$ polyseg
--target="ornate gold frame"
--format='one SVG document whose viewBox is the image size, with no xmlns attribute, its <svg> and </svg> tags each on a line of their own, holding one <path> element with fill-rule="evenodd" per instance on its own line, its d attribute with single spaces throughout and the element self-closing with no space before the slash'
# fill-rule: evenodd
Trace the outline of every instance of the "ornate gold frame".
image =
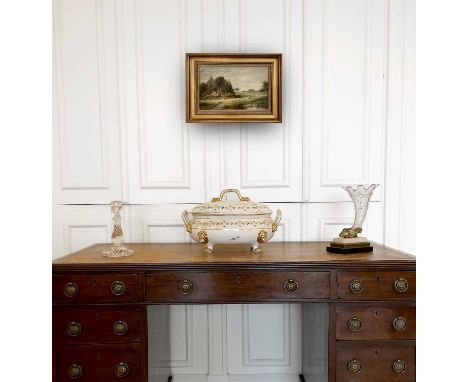
<svg viewBox="0 0 468 382">
<path fill-rule="evenodd" d="M 220 54 L 186 53 L 186 119 L 187 123 L 204 123 L 209 122 L 213 123 L 226 122 L 236 123 L 245 122 L 282 122 L 281 85 L 281 64 L 282 54 Z M 268 112 L 260 111 L 246 111 L 198 110 L 198 68 L 199 64 L 210 65 L 222 64 L 227 65 L 269 65 L 270 88 L 269 93 L 270 106 Z"/>
</svg>

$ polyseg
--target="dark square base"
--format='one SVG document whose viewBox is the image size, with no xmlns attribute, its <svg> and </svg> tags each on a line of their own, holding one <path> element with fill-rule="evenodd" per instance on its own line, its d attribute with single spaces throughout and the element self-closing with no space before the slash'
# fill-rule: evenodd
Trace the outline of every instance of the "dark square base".
<svg viewBox="0 0 468 382">
<path fill-rule="evenodd" d="M 327 252 L 335 253 L 340 254 L 350 254 L 359 253 L 372 252 L 374 247 L 370 246 L 358 247 L 347 248 L 343 248 L 327 246 Z"/>
</svg>

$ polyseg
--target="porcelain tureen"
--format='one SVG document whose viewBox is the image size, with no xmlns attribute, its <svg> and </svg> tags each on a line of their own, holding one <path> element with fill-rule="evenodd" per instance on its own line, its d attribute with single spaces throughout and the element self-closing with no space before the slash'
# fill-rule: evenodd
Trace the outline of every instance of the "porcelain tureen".
<svg viewBox="0 0 468 382">
<path fill-rule="evenodd" d="M 260 252 L 259 244 L 263 243 L 271 239 L 277 229 L 281 219 L 281 212 L 278 208 L 274 221 L 271 217 L 272 213 L 270 208 L 263 204 L 253 202 L 247 197 L 243 197 L 239 191 L 235 189 L 227 189 L 222 191 L 219 197 L 214 198 L 209 202 L 198 205 L 191 212 L 183 211 L 182 218 L 186 229 L 192 239 L 206 245 L 205 250 L 208 253 L 213 253 L 213 244 L 250 244 L 251 250 L 255 253 Z M 233 193 L 237 195 L 238 200 L 228 200 L 224 198 L 230 193 Z"/>
</svg>

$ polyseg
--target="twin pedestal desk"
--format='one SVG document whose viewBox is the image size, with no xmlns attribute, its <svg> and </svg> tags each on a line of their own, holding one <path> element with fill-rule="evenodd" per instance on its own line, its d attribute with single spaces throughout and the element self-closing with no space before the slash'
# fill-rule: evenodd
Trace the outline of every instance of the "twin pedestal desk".
<svg viewBox="0 0 468 382">
<path fill-rule="evenodd" d="M 413 256 L 376 245 L 373 253 L 342 255 L 326 253 L 326 242 L 276 242 L 265 244 L 262 253 L 252 255 L 245 246 L 217 246 L 213 255 L 204 254 L 202 246 L 194 244 L 128 244 L 136 252 L 132 257 L 106 258 L 101 253 L 109 245 L 99 244 L 53 261 L 53 377 L 55 382 L 76 381 L 106 382 L 110 381 L 147 382 L 148 376 L 147 304 L 183 304 L 320 302 L 329 304 L 328 347 L 328 373 L 330 382 L 404 382 L 415 381 L 415 332 L 416 262 Z"/>
</svg>

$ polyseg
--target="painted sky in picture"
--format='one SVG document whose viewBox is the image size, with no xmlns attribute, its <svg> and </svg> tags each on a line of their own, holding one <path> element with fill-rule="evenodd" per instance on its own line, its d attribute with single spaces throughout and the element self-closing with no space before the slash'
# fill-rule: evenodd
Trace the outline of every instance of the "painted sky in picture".
<svg viewBox="0 0 468 382">
<path fill-rule="evenodd" d="M 268 66 L 236 66 L 206 65 L 200 65 L 199 70 L 199 81 L 200 83 L 208 81 L 210 77 L 216 78 L 221 76 L 230 81 L 234 89 L 238 89 L 241 91 L 247 91 L 251 89 L 260 90 L 262 87 L 263 82 L 268 81 Z"/>
</svg>

